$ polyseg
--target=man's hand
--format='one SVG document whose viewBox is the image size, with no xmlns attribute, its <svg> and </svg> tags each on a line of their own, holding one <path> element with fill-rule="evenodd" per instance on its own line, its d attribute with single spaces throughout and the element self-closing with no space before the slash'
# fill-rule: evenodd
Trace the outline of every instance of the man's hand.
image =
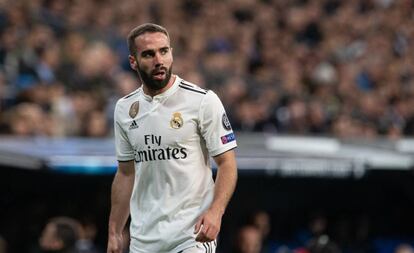
<svg viewBox="0 0 414 253">
<path fill-rule="evenodd" d="M 122 234 L 112 234 L 114 235 L 109 235 L 108 240 L 107 253 L 122 253 L 123 249 L 123 238 Z"/>
<path fill-rule="evenodd" d="M 196 241 L 201 242 L 207 242 L 215 240 L 220 230 L 221 225 L 222 215 L 220 212 L 216 211 L 213 209 L 209 209 L 204 213 L 200 216 L 195 226 L 194 234 L 198 234 L 196 238 Z"/>
<path fill-rule="evenodd" d="M 112 184 L 111 195 L 111 210 L 109 218 L 108 227 L 108 240 L 107 253 L 121 253 L 123 249 L 123 239 L 124 237 L 122 233 L 124 229 L 125 225 L 130 213 L 129 201 L 130 201 L 134 183 L 135 175 L 135 167 L 134 160 L 130 161 L 124 162 L 118 162 L 118 169 L 116 173 Z"/>
<path fill-rule="evenodd" d="M 234 191 L 237 179 L 237 168 L 234 151 L 230 150 L 214 157 L 214 159 L 218 167 L 216 180 L 215 181 L 214 195 L 212 203 L 208 210 L 200 216 L 195 226 L 194 234 L 197 234 L 196 241 L 201 242 L 207 242 L 215 240 L 220 230 L 222 218 L 230 198 Z"/>
</svg>

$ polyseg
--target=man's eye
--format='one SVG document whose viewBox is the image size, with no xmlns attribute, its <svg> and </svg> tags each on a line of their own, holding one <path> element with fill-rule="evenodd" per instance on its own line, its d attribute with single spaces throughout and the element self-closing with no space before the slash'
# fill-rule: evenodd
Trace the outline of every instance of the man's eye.
<svg viewBox="0 0 414 253">
<path fill-rule="evenodd" d="M 161 52 L 163 54 L 164 54 L 168 53 L 169 49 L 167 47 L 166 49 L 162 49 Z"/>
<path fill-rule="evenodd" d="M 153 54 L 149 52 L 146 52 L 142 53 L 142 55 L 143 58 L 148 58 L 152 57 Z"/>
</svg>

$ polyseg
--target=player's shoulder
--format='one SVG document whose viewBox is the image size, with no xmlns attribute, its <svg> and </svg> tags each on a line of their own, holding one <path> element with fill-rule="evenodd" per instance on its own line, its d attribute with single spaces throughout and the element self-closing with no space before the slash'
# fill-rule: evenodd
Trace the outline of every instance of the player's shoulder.
<svg viewBox="0 0 414 253">
<path fill-rule="evenodd" d="M 116 104 L 115 109 L 117 111 L 122 110 L 131 106 L 131 104 L 139 100 L 139 97 L 141 93 L 141 89 L 136 89 L 136 90 L 119 99 L 118 100 Z"/>
<path fill-rule="evenodd" d="M 195 84 L 182 79 L 181 79 L 178 86 L 180 92 L 180 96 L 184 96 L 191 99 L 189 100 L 193 101 L 194 106 L 195 105 L 209 106 L 211 105 L 220 104 L 221 103 L 220 99 L 216 93 L 212 90 L 210 90 L 204 89 Z"/>
<path fill-rule="evenodd" d="M 132 92 L 119 99 L 118 98 L 117 104 L 121 105 L 123 104 L 127 104 L 131 101 L 135 101 L 140 96 L 141 90 L 142 89 L 137 89 Z"/>
<path fill-rule="evenodd" d="M 138 97 L 141 92 L 142 89 L 139 88 L 135 90 L 123 97 L 118 100 L 121 101 L 126 101 L 130 99 L 132 99 Z"/>
<path fill-rule="evenodd" d="M 196 96 L 204 96 L 208 94 L 209 90 L 204 89 L 195 84 L 180 78 L 178 86 L 180 91 L 183 93 L 185 93 Z"/>
</svg>

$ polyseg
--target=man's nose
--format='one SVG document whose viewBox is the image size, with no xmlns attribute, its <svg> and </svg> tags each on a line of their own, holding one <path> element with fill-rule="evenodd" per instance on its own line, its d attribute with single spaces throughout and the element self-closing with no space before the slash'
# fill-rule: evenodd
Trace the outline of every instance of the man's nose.
<svg viewBox="0 0 414 253">
<path fill-rule="evenodd" d="M 163 58 L 162 56 L 158 51 L 155 55 L 154 59 L 155 65 L 156 67 L 164 65 L 163 64 Z"/>
</svg>

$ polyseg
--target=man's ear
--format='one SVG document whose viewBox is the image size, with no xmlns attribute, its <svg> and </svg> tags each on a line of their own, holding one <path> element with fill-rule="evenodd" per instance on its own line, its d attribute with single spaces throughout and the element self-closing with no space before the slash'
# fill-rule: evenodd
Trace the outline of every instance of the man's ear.
<svg viewBox="0 0 414 253">
<path fill-rule="evenodd" d="M 138 67 L 137 69 L 137 62 L 135 58 L 136 57 L 134 57 L 131 55 L 130 54 L 128 58 L 129 58 L 130 67 L 134 70 L 137 71 Z"/>
</svg>

